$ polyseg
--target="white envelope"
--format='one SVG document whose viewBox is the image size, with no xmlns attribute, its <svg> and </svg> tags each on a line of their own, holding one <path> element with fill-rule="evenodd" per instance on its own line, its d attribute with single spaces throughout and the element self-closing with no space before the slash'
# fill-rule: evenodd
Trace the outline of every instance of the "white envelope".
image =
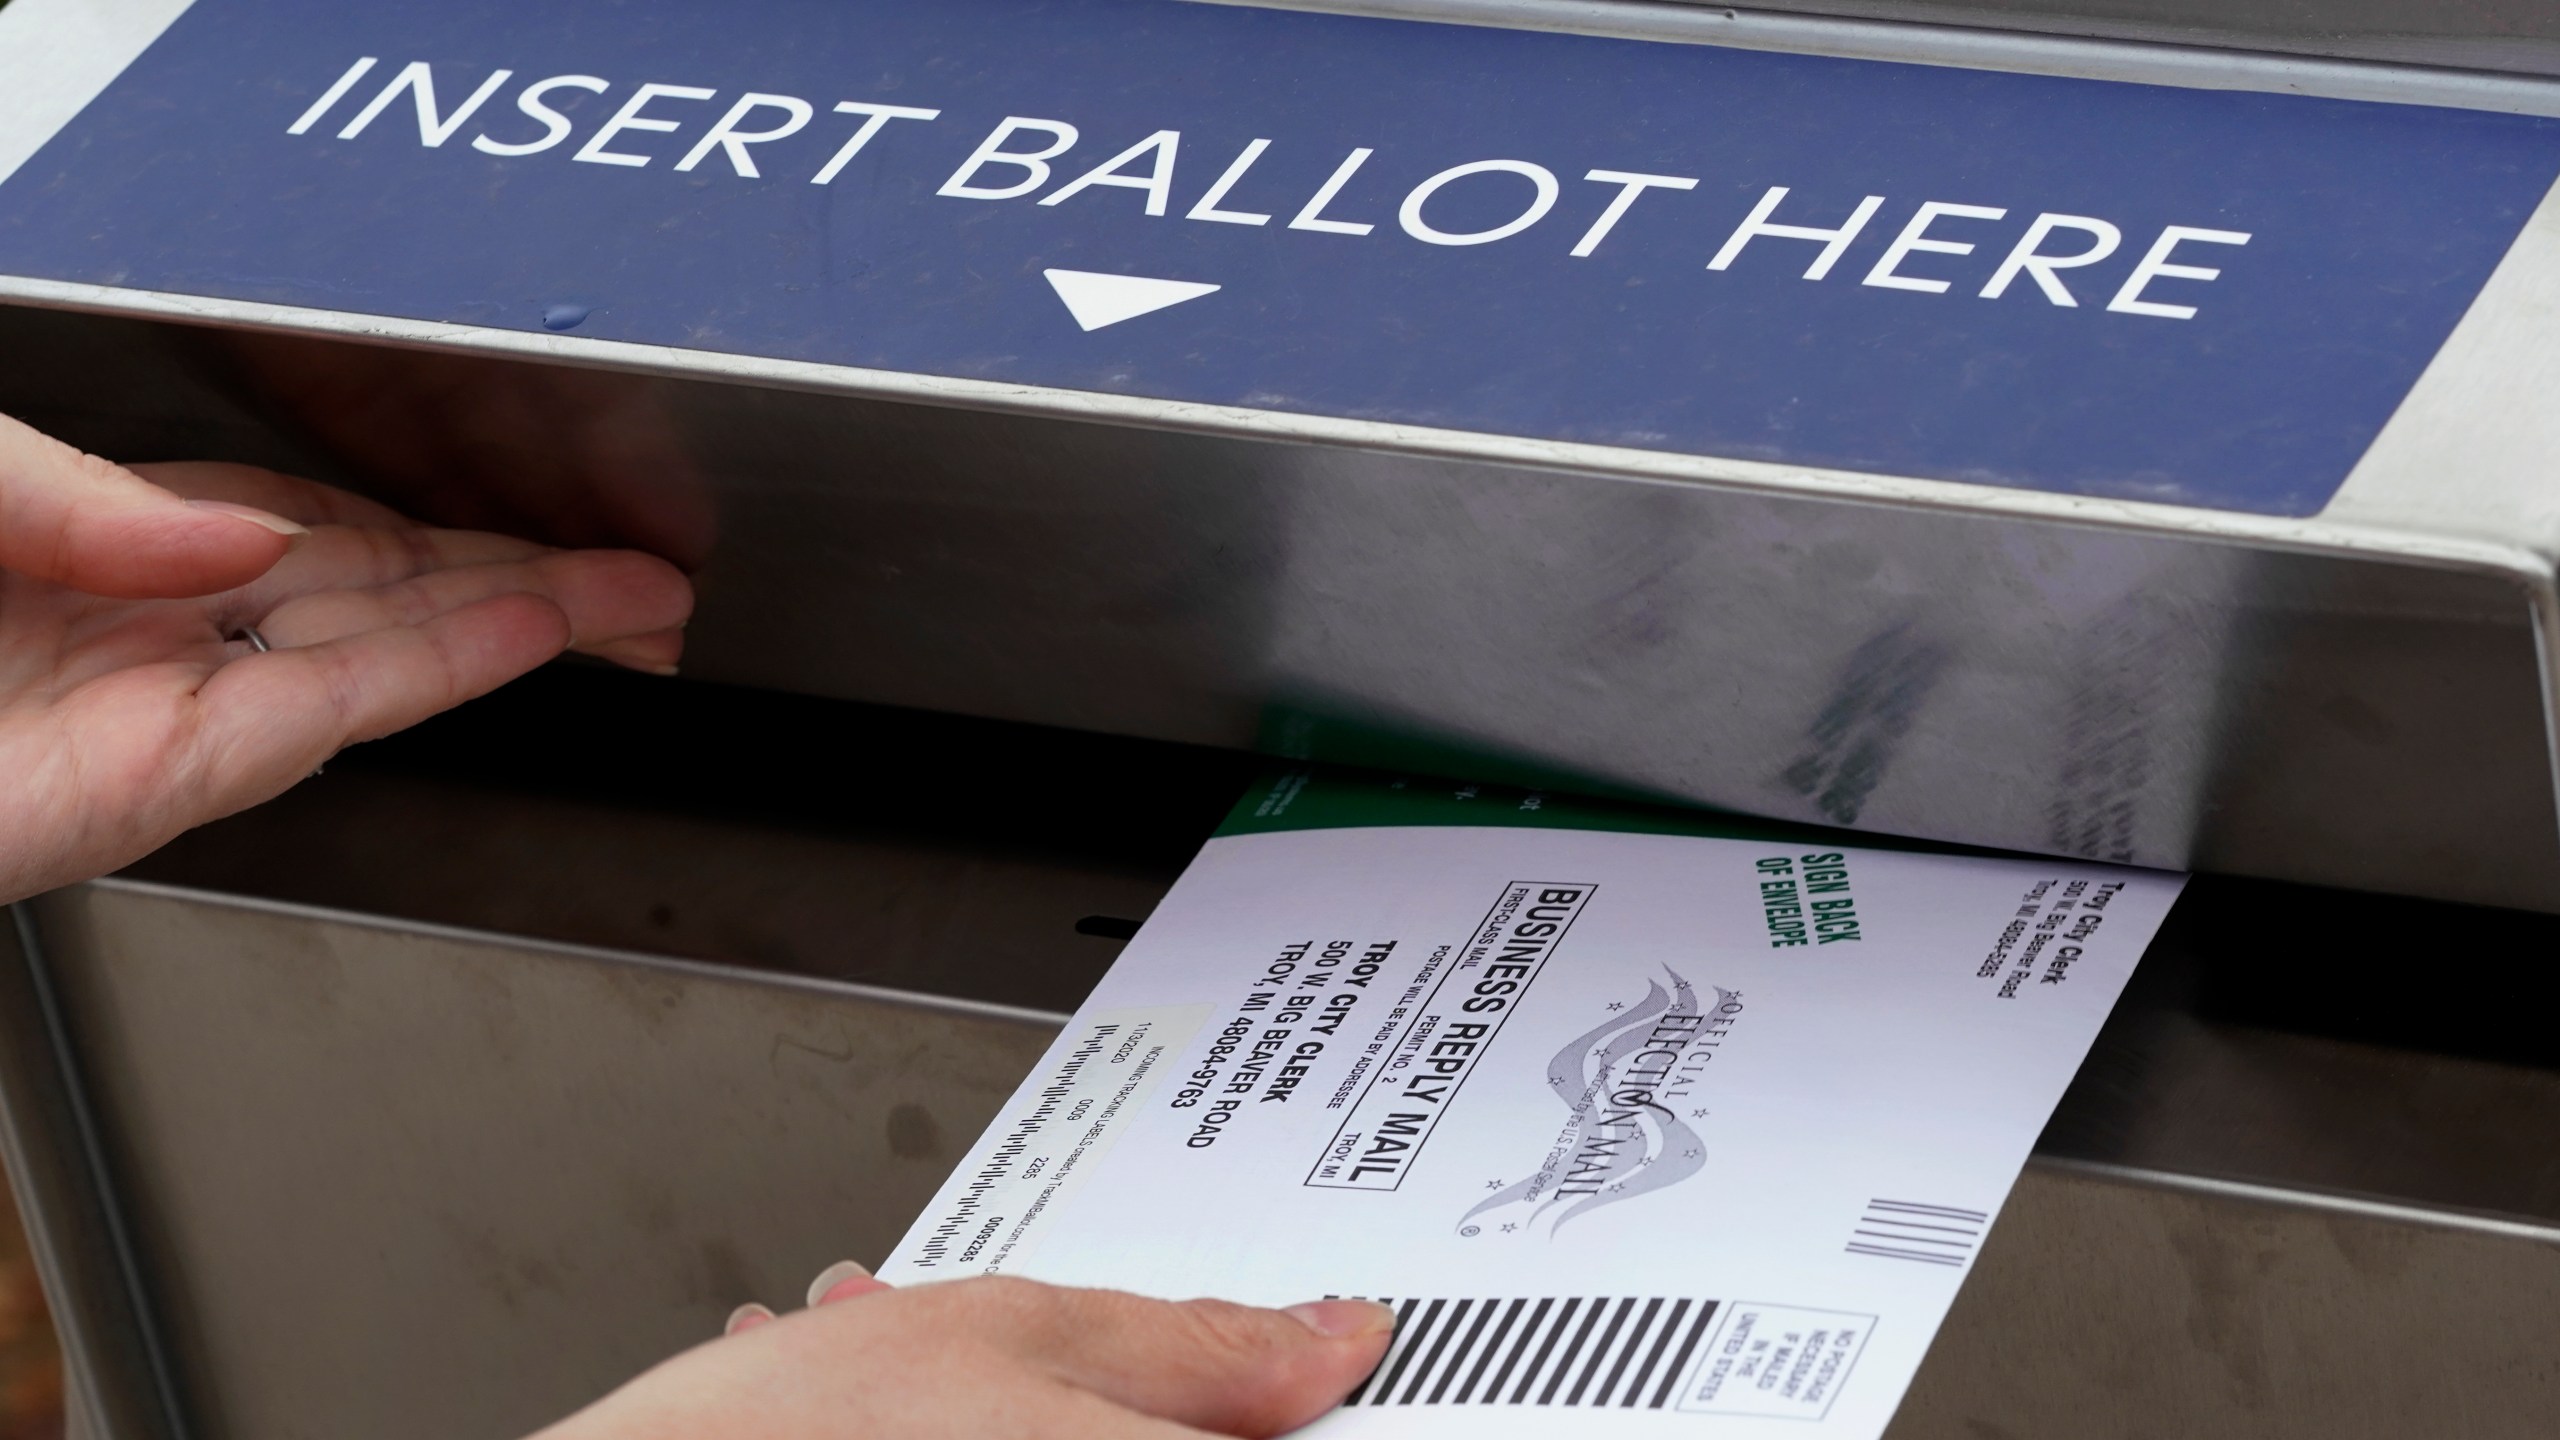
<svg viewBox="0 0 2560 1440">
<path fill-rule="evenodd" d="M 1884 1430 L 2038 1133 L 2183 884 L 2180 876 L 2053 860 L 1963 855 L 1485 787 L 1296 771 L 1260 786 L 1188 870 L 881 1272 L 896 1284 L 1001 1271 L 1055 1282 L 1279 1304 L 1335 1294 L 1387 1299 L 1403 1319 L 1378 1374 L 1314 1433 L 1549 1437 L 1555 1432 L 1867 1440 Z"/>
</svg>

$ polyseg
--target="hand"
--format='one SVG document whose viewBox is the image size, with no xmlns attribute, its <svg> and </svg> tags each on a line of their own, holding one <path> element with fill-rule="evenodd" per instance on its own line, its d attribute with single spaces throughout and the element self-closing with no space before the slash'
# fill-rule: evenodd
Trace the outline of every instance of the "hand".
<svg viewBox="0 0 2560 1440">
<path fill-rule="evenodd" d="M 1164 1302 L 1111 1291 L 1063 1289 L 997 1276 L 892 1289 L 842 1266 L 821 1278 L 810 1310 L 777 1319 L 753 1306 L 733 1317 L 730 1335 L 667 1362 L 534 1440 L 697 1440 L 706 1436 L 753 1436 L 757 1440 L 946 1440 L 1031 1436 L 1054 1440 L 1195 1440 L 1205 1433 L 1258 1439 L 1297 1429 L 1332 1408 L 1381 1361 L 1392 1331 L 1392 1312 L 1372 1302 L 1336 1299 L 1274 1311 L 1212 1301 Z"/>
<path fill-rule="evenodd" d="M 0 900 L 14 899 L 121 867 L 187 829 L 268 799 L 310 773 L 343 746 L 395 731 L 494 688 L 573 647 L 647 671 L 672 671 L 692 602 L 689 583 L 667 563 L 635 552 L 561 551 L 495 535 L 425 529 L 354 495 L 245 466 L 184 464 L 121 468 L 79 453 L 0 415 L 0 772 L 9 788 L 0 837 Z M 275 649 L 263 654 L 240 636 L 252 627 Z"/>
</svg>

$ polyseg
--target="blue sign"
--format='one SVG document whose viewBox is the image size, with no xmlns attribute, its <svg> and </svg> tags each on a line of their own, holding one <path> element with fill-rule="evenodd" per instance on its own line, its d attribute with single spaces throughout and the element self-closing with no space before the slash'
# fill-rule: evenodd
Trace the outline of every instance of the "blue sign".
<svg viewBox="0 0 2560 1440">
<path fill-rule="evenodd" d="M 2560 122 L 2512 115 L 2116 83 L 1161 0 L 452 0 L 398 7 L 325 0 L 203 0 L 0 190 L 0 270 L 27 276 L 948 376 L 2289 515 L 2325 506 L 2560 174 Z"/>
</svg>

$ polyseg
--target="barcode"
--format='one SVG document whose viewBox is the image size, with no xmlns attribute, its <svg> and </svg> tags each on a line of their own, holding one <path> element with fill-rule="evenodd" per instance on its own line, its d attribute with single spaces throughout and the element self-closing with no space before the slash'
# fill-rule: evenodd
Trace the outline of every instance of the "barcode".
<svg viewBox="0 0 2560 1440">
<path fill-rule="evenodd" d="M 1872 1199 L 1846 1247 L 1847 1253 L 1948 1266 L 1963 1266 L 1989 1224 L 1989 1213 L 1976 1210 L 1887 1199 Z"/>
<path fill-rule="evenodd" d="M 1719 1301 L 1639 1297 L 1468 1299 L 1382 1299 L 1398 1313 L 1395 1338 L 1376 1372 L 1344 1402 L 1348 1405 L 1526 1405 L 1664 1409 L 1718 1308 Z"/>
</svg>

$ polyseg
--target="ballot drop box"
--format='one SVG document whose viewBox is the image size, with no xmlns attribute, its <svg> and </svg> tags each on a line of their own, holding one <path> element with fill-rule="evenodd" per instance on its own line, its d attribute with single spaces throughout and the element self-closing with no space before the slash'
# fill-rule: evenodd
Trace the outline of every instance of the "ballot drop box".
<svg viewBox="0 0 2560 1440">
<path fill-rule="evenodd" d="M 2542 991 L 2560 927 L 2553 679 L 2560 637 L 2560 22 L 2541 4 L 1803 0 L 1751 9 L 1609 0 L 744 0 L 343 6 L 312 0 L 15 0 L 0 8 L 0 410 L 112 458 L 243 460 L 343 484 L 435 522 L 662 553 L 700 582 L 681 681 L 560 665 L 102 880 L 22 903 L 0 953 L 0 1102 L 86 1433 L 114 1439 L 518 1436 L 843 1256 L 875 1261 L 903 1231 L 1265 758 L 1582 791 L 1890 836 L 2198 872 L 2041 1144 L 1897 1421 L 1897 1437 L 2550 1436 L 2560 1425 L 2560 1055 Z"/>
</svg>

